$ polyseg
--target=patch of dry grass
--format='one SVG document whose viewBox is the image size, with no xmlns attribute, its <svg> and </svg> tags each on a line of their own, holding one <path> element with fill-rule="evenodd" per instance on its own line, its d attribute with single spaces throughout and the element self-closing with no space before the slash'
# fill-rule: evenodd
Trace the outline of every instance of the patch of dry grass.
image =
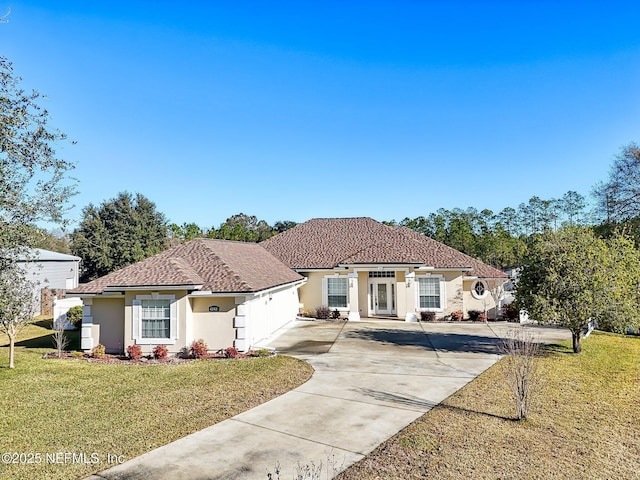
<svg viewBox="0 0 640 480">
<path fill-rule="evenodd" d="M 524 422 L 515 421 L 514 407 L 499 363 L 471 383 L 379 447 L 364 459 L 338 476 L 340 480 L 387 479 L 521 479 L 592 479 L 640 479 L 640 339 L 596 332 L 583 342 L 583 354 L 571 354 L 569 344 L 547 348 L 545 357 L 541 361 L 541 370 L 545 377 L 543 390 L 532 410 L 531 418 Z"/>
<path fill-rule="evenodd" d="M 0 452 L 38 453 L 44 458 L 49 452 L 97 453 L 103 463 L 96 465 L 78 464 L 0 465 L 0 479 L 28 478 L 51 479 L 79 478 L 108 467 L 104 462 L 107 454 L 120 455 L 128 459 L 228 418 L 284 393 L 306 381 L 312 373 L 312 368 L 302 361 L 282 356 L 237 360 L 203 361 L 174 365 L 106 365 L 73 360 L 45 360 L 40 357 L 53 348 L 18 348 L 16 354 L 16 369 L 7 369 L 8 347 L 0 350 L 0 403 L 2 407 L 0 418 Z M 28 345 L 50 345 L 50 330 L 34 325 L 20 338 Z"/>
</svg>

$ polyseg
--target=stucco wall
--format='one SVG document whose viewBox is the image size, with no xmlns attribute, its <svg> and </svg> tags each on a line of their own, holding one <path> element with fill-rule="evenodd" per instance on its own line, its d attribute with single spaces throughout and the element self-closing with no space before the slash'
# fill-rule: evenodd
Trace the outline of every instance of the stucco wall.
<svg viewBox="0 0 640 480">
<path fill-rule="evenodd" d="M 357 276 L 358 286 L 358 307 L 359 313 L 361 317 L 367 317 L 369 309 L 368 296 L 368 272 L 358 272 L 358 278 Z"/>
<path fill-rule="evenodd" d="M 93 325 L 98 327 L 93 329 L 100 338 L 94 338 L 93 347 L 99 343 L 104 345 L 107 353 L 123 353 L 125 350 L 124 343 L 125 319 L 124 298 L 94 298 L 90 308 L 93 321 Z"/>
<path fill-rule="evenodd" d="M 448 315 L 455 311 L 462 310 L 466 317 L 468 310 L 477 310 L 484 311 L 484 301 L 474 298 L 471 292 L 474 280 L 464 280 L 464 271 L 432 270 L 427 273 L 434 275 L 444 276 L 445 308 L 440 312 L 435 312 L 438 318 Z M 395 276 L 396 288 L 396 310 L 398 318 L 405 318 L 407 313 L 419 314 L 415 277 L 407 280 L 406 273 L 398 269 Z M 335 274 L 334 269 L 325 271 L 303 272 L 308 280 L 300 289 L 300 300 L 304 309 L 314 311 L 317 306 L 323 305 L 322 292 L 322 281 L 325 276 Z M 361 317 L 366 317 L 369 313 L 368 271 L 358 271 L 358 306 Z M 487 303 L 490 318 L 494 318 L 495 306 L 490 295 L 487 295 Z M 353 269 L 340 271 L 341 276 L 352 273 Z M 417 271 L 416 276 L 424 275 L 424 271 Z M 409 273 L 414 272 L 411 267 Z"/>
<path fill-rule="evenodd" d="M 322 294 L 322 279 L 330 272 L 326 271 L 320 271 L 318 272 L 305 272 L 301 274 L 307 277 L 307 281 L 299 290 L 300 303 L 304 305 L 303 309 L 315 312 L 316 307 L 323 305 Z"/>
<path fill-rule="evenodd" d="M 407 311 L 407 303 L 408 299 L 407 297 L 406 276 L 405 272 L 399 270 L 396 274 L 396 302 L 397 316 L 400 318 L 405 318 Z"/>
<path fill-rule="evenodd" d="M 333 276 L 338 272 L 334 270 L 326 270 L 322 271 L 306 272 L 303 273 L 308 279 L 306 284 L 301 287 L 300 292 L 300 300 L 305 310 L 309 310 L 314 314 L 316 307 L 324 304 L 322 296 L 323 287 L 322 283 L 325 276 Z M 405 271 L 396 270 L 395 277 L 396 315 L 401 318 L 404 318 L 406 311 L 415 311 L 414 289 L 407 289 Z M 368 271 L 357 271 L 358 290 L 357 301 L 359 313 L 361 317 L 367 317 L 370 313 L 369 290 L 369 276 Z M 339 275 L 345 275 L 352 274 L 356 269 L 351 268 L 350 269 L 340 270 Z M 353 300 L 350 296 L 349 301 L 350 307 L 354 304 Z M 342 312 L 345 314 L 349 312 Z"/>
<path fill-rule="evenodd" d="M 464 306 L 463 277 L 462 272 L 449 271 L 439 272 L 439 273 L 444 275 L 445 279 L 446 299 L 446 308 L 442 315 L 447 315 L 454 311 L 463 310 Z"/>
<path fill-rule="evenodd" d="M 496 306 L 492 296 L 487 291 L 484 299 L 478 299 L 473 296 L 472 290 L 475 280 L 464 280 L 464 297 L 465 309 L 464 313 L 466 318 L 468 310 L 476 310 L 484 312 L 485 308 L 485 301 L 489 319 L 495 319 L 496 310 Z"/>
<path fill-rule="evenodd" d="M 210 350 L 218 350 L 233 346 L 235 338 L 234 318 L 236 313 L 236 308 L 235 297 L 209 297 L 207 298 L 191 298 L 192 322 L 191 330 L 192 334 L 192 339 L 186 339 L 189 343 L 194 340 L 203 339 L 207 344 Z M 209 306 L 215 306 L 219 307 L 219 312 L 209 312 Z"/>
</svg>

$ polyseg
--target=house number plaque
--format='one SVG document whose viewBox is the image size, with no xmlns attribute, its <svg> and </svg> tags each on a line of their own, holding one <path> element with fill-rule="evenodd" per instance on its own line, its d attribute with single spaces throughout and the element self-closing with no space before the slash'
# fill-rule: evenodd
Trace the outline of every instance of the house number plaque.
<svg viewBox="0 0 640 480">
<path fill-rule="evenodd" d="M 208 312 L 219 312 L 219 306 L 217 306 L 213 305 L 215 306 L 210 306 L 208 310 L 210 311 Z"/>
</svg>

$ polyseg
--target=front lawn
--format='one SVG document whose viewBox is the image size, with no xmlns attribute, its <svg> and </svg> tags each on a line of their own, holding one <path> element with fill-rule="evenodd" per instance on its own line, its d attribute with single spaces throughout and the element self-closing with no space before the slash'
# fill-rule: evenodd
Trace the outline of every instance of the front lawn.
<svg viewBox="0 0 640 480">
<path fill-rule="evenodd" d="M 498 364 L 375 450 L 367 457 L 338 476 L 341 480 L 390 479 L 548 479 L 625 479 L 640 478 L 640 338 L 595 332 L 583 342 L 583 354 L 572 355 L 570 343 L 548 347 L 541 366 L 546 378 L 543 394 L 535 405 L 530 419 L 525 422 L 514 421 L 513 407 Z"/>
<path fill-rule="evenodd" d="M 108 467 L 107 458 L 126 460 L 228 418 L 284 393 L 306 381 L 313 371 L 307 363 L 285 356 L 237 360 L 199 361 L 173 365 L 118 365 L 98 364 L 77 360 L 41 359 L 43 354 L 52 351 L 50 332 L 45 326 L 33 326 L 27 330 L 18 343 L 15 370 L 8 369 L 8 347 L 0 347 L 0 400 L 2 407 L 0 418 L 0 454 L 5 454 L 0 465 L 0 479 L 30 478 L 49 479 L 79 478 Z M 20 462 L 31 461 L 36 464 L 6 464 L 6 459 Z M 14 452 L 25 456 L 5 455 Z M 0 346 L 7 342 L 0 338 Z"/>
</svg>

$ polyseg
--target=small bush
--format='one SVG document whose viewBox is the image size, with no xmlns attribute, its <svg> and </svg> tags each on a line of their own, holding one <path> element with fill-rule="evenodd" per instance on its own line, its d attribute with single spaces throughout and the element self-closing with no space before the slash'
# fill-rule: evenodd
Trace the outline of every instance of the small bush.
<svg viewBox="0 0 640 480">
<path fill-rule="evenodd" d="M 519 320 L 519 315 L 520 313 L 518 308 L 513 304 L 506 304 L 508 305 L 504 305 L 502 309 L 502 313 L 506 320 L 510 322 L 514 322 Z"/>
<path fill-rule="evenodd" d="M 266 349 L 260 349 L 258 350 L 252 351 L 251 354 L 254 357 L 267 357 L 272 355 L 272 353 L 270 350 Z"/>
<path fill-rule="evenodd" d="M 83 357 L 83 353 L 79 351 L 74 351 L 70 353 L 73 358 L 79 358 Z"/>
<path fill-rule="evenodd" d="M 100 344 L 98 344 L 93 348 L 91 353 L 94 358 L 103 358 L 106 350 L 104 345 Z"/>
<path fill-rule="evenodd" d="M 478 317 L 478 321 L 483 322 L 487 322 L 487 315 L 485 313 L 481 313 Z"/>
<path fill-rule="evenodd" d="M 436 316 L 435 312 L 427 311 L 423 311 L 421 312 L 420 313 L 420 320 L 423 322 L 428 322 L 426 321 L 432 322 L 436 320 Z"/>
<path fill-rule="evenodd" d="M 536 397 L 540 395 L 543 388 L 543 378 L 539 370 L 540 345 L 539 338 L 534 336 L 531 332 L 514 328 L 503 341 L 501 352 L 505 357 L 500 363 L 511 390 L 518 421 L 528 419 L 531 406 Z"/>
<path fill-rule="evenodd" d="M 459 310 L 457 311 L 451 312 L 450 317 L 452 321 L 461 321 L 463 318 L 463 312 Z"/>
<path fill-rule="evenodd" d="M 233 347 L 229 347 L 223 350 L 226 358 L 238 358 L 239 354 L 237 348 Z"/>
<path fill-rule="evenodd" d="M 339 311 L 336 308 L 335 310 L 331 312 L 331 319 L 339 319 L 341 315 Z"/>
<path fill-rule="evenodd" d="M 479 317 L 482 313 L 481 311 L 475 310 L 470 310 L 467 312 L 470 320 L 473 321 L 478 321 Z"/>
<path fill-rule="evenodd" d="M 193 342 L 190 351 L 190 353 L 193 358 L 200 359 L 206 358 L 208 355 L 208 348 L 206 344 L 202 338 L 198 340 Z"/>
<path fill-rule="evenodd" d="M 67 320 L 72 326 L 76 328 L 80 328 L 82 322 L 83 312 L 83 306 L 74 306 L 69 309 L 66 315 Z"/>
<path fill-rule="evenodd" d="M 330 309 L 326 306 L 320 306 L 316 308 L 316 313 L 315 317 L 318 319 L 327 319 L 329 318 L 331 313 Z"/>
<path fill-rule="evenodd" d="M 300 316 L 307 318 L 314 318 L 314 315 L 313 311 L 308 309 L 305 309 L 301 311 Z"/>
<path fill-rule="evenodd" d="M 142 354 L 142 350 L 140 346 L 141 345 L 131 345 L 127 347 L 127 353 L 130 359 L 136 361 L 137 361 L 141 358 Z"/>
<path fill-rule="evenodd" d="M 153 350 L 153 357 L 159 360 L 165 360 L 168 354 L 168 350 L 166 346 L 161 344 L 162 345 L 157 345 Z"/>
</svg>

